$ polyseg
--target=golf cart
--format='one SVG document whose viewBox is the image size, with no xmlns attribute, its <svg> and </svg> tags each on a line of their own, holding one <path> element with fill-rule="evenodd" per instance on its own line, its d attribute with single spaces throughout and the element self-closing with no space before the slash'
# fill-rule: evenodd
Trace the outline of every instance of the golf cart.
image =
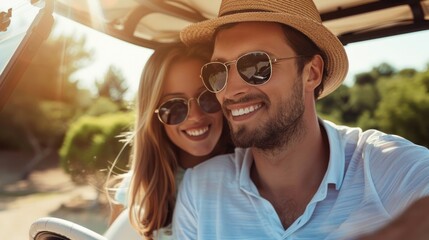
<svg viewBox="0 0 429 240">
<path fill-rule="evenodd" d="M 124 0 L 120 1 L 50 0 L 45 1 L 22 1 L 24 5 L 1 9 L 0 25 L 1 29 L 0 40 L 0 52 L 10 54 L 1 56 L 0 67 L 1 72 L 0 81 L 0 110 L 7 101 L 36 51 L 49 34 L 56 15 L 60 15 L 114 37 L 142 47 L 154 49 L 166 44 L 179 41 L 179 32 L 188 24 L 215 17 L 221 1 L 158 1 L 154 0 L 140 1 Z M 345 45 L 355 42 L 429 29 L 429 1 L 333 1 L 318 0 L 316 4 L 327 27 L 331 29 Z M 73 235 L 68 235 L 63 226 L 69 223 L 60 220 L 50 219 L 43 219 L 43 221 L 51 221 L 56 223 L 54 227 L 49 229 L 41 227 L 32 228 L 31 236 L 35 239 L 54 239 L 48 232 L 75 240 Z M 15 28 L 15 18 L 29 19 L 29 15 L 34 18 L 28 22 L 25 30 Z M 67 232 L 80 231 L 87 231 L 80 228 L 70 228 Z M 31 9 L 32 16 L 26 11 L 20 11 L 24 8 Z M 102 239 L 101 236 L 95 235 L 95 239 Z M 50 224 L 41 224 L 40 226 L 50 226 Z"/>
</svg>

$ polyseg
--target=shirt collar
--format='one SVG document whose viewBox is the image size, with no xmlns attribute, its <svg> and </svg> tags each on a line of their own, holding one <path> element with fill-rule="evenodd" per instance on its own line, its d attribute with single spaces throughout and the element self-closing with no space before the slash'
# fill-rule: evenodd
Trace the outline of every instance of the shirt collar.
<svg viewBox="0 0 429 240">
<path fill-rule="evenodd" d="M 328 138 L 329 144 L 329 148 L 330 154 L 328 168 L 322 183 L 322 185 L 324 180 L 326 185 L 331 183 L 336 185 L 336 189 L 339 190 L 343 182 L 344 177 L 345 165 L 345 157 L 344 148 L 342 145 L 341 137 L 334 124 L 330 122 L 319 119 L 319 122 L 326 132 Z"/>
<path fill-rule="evenodd" d="M 236 155 L 235 153 L 236 159 L 236 164 L 239 164 L 238 168 L 240 172 L 239 173 L 239 180 L 240 188 L 245 191 L 251 194 L 255 194 L 258 195 L 258 191 L 256 187 L 251 180 L 250 175 L 250 170 L 254 160 L 253 159 L 251 148 L 248 148 L 244 149 L 236 149 Z"/>
<path fill-rule="evenodd" d="M 340 189 L 343 182 L 344 177 L 345 165 L 345 157 L 344 148 L 342 145 L 341 137 L 334 124 L 330 122 L 319 119 L 319 123 L 325 130 L 328 138 L 329 144 L 330 155 L 329 160 L 327 171 L 322 181 L 321 186 L 326 186 L 329 184 L 335 184 L 337 190 Z M 241 188 L 246 191 L 256 193 L 257 191 L 256 187 L 250 179 L 250 169 L 253 163 L 253 159 L 252 152 L 250 148 L 245 149 L 237 148 L 235 154 L 236 159 L 235 160 L 236 164 L 238 164 L 239 174 L 239 183 Z"/>
</svg>

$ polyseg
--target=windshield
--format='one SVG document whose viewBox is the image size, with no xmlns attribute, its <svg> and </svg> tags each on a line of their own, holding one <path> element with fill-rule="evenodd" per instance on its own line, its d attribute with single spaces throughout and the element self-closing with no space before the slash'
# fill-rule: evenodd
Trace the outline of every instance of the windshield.
<svg viewBox="0 0 429 240">
<path fill-rule="evenodd" d="M 10 25 L 0 32 L 0 72 L 4 72 L 3 71 L 24 38 L 27 32 L 34 20 L 37 14 L 40 9 L 31 5 L 29 1 L 0 1 L 0 12 L 4 13 L 3 15 L 4 17 L 9 10 L 11 14 L 10 19 Z"/>
</svg>

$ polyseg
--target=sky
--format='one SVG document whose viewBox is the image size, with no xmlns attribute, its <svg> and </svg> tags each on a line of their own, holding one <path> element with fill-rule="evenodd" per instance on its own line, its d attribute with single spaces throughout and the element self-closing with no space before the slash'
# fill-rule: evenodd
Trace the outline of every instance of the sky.
<svg viewBox="0 0 429 240">
<path fill-rule="evenodd" d="M 141 72 L 146 61 L 153 51 L 142 47 L 127 43 L 91 29 L 62 17 L 56 16 L 60 26 L 55 30 L 53 34 L 68 33 L 72 31 L 74 35 L 86 35 L 88 40 L 87 45 L 88 48 L 93 48 L 95 52 L 94 60 L 92 64 L 78 71 L 75 76 L 81 79 L 79 83 L 82 87 L 94 89 L 94 80 L 102 78 L 110 65 L 114 65 L 119 68 L 127 81 L 129 90 L 126 96 L 128 99 L 132 99 L 137 90 Z M 349 72 L 344 83 L 351 85 L 353 82 L 355 74 L 371 70 L 374 67 L 384 62 L 388 63 L 397 69 L 412 68 L 419 70 L 424 70 L 429 62 L 429 30 L 408 34 L 404 34 L 395 36 L 349 44 L 345 48 L 349 58 Z"/>
</svg>

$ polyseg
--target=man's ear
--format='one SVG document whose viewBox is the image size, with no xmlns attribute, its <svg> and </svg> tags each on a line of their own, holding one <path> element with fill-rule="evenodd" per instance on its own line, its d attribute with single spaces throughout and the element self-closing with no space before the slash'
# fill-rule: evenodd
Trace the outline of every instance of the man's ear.
<svg viewBox="0 0 429 240">
<path fill-rule="evenodd" d="M 305 91 L 312 92 L 314 92 L 314 89 L 318 86 L 319 86 L 322 80 L 324 67 L 324 62 L 321 56 L 319 55 L 314 55 L 311 60 L 307 65 L 306 67 L 308 72 L 305 83 L 304 82 L 305 90 Z"/>
</svg>

